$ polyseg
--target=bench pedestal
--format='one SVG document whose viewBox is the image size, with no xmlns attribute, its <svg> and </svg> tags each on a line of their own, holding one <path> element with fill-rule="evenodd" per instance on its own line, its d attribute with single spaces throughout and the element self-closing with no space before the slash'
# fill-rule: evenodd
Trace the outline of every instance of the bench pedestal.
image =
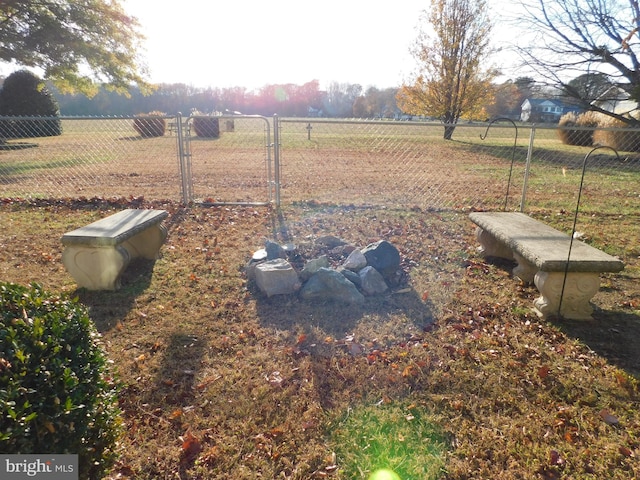
<svg viewBox="0 0 640 480">
<path fill-rule="evenodd" d="M 509 260 L 513 260 L 514 258 L 512 250 L 503 243 L 499 241 L 493 236 L 480 227 L 476 227 L 476 237 L 480 245 L 480 250 L 484 256 L 503 258 Z"/>
<path fill-rule="evenodd" d="M 120 286 L 120 276 L 132 259 L 140 257 L 152 260 L 158 258 L 160 249 L 167 237 L 167 229 L 160 223 L 168 214 L 164 211 L 140 210 L 126 210 L 66 234 L 62 239 L 65 248 L 62 255 L 63 264 L 79 286 L 92 290 L 117 290 Z"/>
<path fill-rule="evenodd" d="M 622 261 L 578 240 L 573 240 L 567 235 L 520 212 L 472 212 L 469 216 L 471 221 L 477 225 L 476 235 L 484 255 L 516 260 L 517 265 L 513 270 L 513 275 L 526 283 L 535 283 L 541 295 L 534 301 L 534 310 L 542 318 L 559 314 L 567 319 L 590 319 L 593 311 L 590 301 L 599 289 L 599 273 L 616 272 L 625 268 Z M 563 292 L 563 282 L 566 270 L 567 276 Z"/>
<path fill-rule="evenodd" d="M 108 247 L 95 247 L 69 246 L 63 251 L 62 260 L 65 267 L 79 286 L 92 290 L 117 290 L 120 286 L 120 276 L 130 262 L 131 258 L 127 250 L 122 246 Z"/>
<path fill-rule="evenodd" d="M 535 284 L 541 295 L 534 302 L 534 309 L 537 315 L 542 318 L 559 314 L 564 318 L 580 320 L 591 320 L 593 310 L 590 301 L 599 290 L 600 282 L 598 273 L 568 272 L 563 292 L 562 293 L 564 272 L 547 272 L 539 271 L 535 276 Z"/>
</svg>

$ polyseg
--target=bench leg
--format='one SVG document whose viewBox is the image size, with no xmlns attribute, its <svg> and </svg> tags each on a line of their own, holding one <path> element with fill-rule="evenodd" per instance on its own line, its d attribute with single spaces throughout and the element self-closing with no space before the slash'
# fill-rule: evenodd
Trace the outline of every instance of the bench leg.
<svg viewBox="0 0 640 480">
<path fill-rule="evenodd" d="M 574 272 L 568 272 L 563 295 L 562 302 L 560 302 L 564 272 L 539 272 L 535 276 L 535 284 L 539 291 L 541 296 L 534 301 L 535 310 L 539 317 L 544 318 L 548 316 L 558 315 L 558 310 L 560 306 L 560 315 L 566 319 L 587 320 L 592 319 L 591 315 L 593 311 L 590 301 L 599 289 L 600 282 L 598 273 Z"/>
<path fill-rule="evenodd" d="M 486 256 L 504 258 L 512 261 L 514 258 L 513 254 L 510 248 L 485 231 L 480 227 L 476 227 L 476 237 L 481 246 L 482 255 Z"/>
<path fill-rule="evenodd" d="M 163 224 L 156 224 L 142 231 L 124 242 L 123 242 L 122 246 L 128 251 L 131 258 L 142 257 L 146 259 L 153 260 L 158 258 L 159 251 L 167 236 L 167 231 Z"/>
<path fill-rule="evenodd" d="M 530 284 L 534 283 L 534 279 L 536 274 L 539 270 L 537 266 L 533 264 L 519 254 L 514 253 L 514 257 L 518 265 L 512 270 L 512 274 L 526 284 Z"/>
<path fill-rule="evenodd" d="M 120 246 L 110 247 L 90 247 L 70 245 L 65 248 L 62 255 L 63 264 L 79 286 L 92 290 L 117 290 L 120 285 L 120 276 L 128 264 L 131 258 L 128 251 Z"/>
</svg>

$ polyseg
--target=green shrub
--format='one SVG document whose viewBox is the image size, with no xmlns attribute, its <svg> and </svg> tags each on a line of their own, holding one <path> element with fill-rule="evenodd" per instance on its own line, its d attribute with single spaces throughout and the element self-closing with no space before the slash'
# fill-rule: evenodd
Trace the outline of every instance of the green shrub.
<svg viewBox="0 0 640 480">
<path fill-rule="evenodd" d="M 166 119 L 164 118 L 165 114 L 161 112 L 154 111 L 147 114 L 138 114 L 134 120 L 134 128 L 138 133 L 138 134 L 144 138 L 159 137 L 164 136 L 166 129 Z"/>
<path fill-rule="evenodd" d="M 209 138 L 219 138 L 220 132 L 219 117 L 216 116 L 204 115 L 198 113 L 194 113 L 193 120 L 193 127 L 198 137 Z"/>
<path fill-rule="evenodd" d="M 84 307 L 74 300 L 47 293 L 36 283 L 28 287 L 7 283 L 0 284 L 0 452 L 25 454 L 40 453 L 63 454 L 79 454 L 79 478 L 99 478 L 115 461 L 115 445 L 122 429 L 117 402 L 117 388 L 109 372 L 106 356 L 101 347 L 98 334 Z"/>
</svg>

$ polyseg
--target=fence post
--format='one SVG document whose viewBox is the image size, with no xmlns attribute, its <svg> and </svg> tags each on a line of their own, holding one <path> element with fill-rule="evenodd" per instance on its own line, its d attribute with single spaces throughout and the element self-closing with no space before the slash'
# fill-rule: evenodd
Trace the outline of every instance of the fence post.
<svg viewBox="0 0 640 480">
<path fill-rule="evenodd" d="M 180 170 L 181 182 L 182 198 L 183 204 L 188 205 L 192 200 L 192 183 L 190 163 L 190 150 L 186 142 L 190 141 L 185 136 L 183 125 L 183 117 L 179 111 L 176 116 L 176 125 L 178 156 Z"/>
<path fill-rule="evenodd" d="M 275 196 L 275 200 L 276 208 L 280 208 L 280 139 L 280 133 L 279 118 L 277 114 L 273 115 L 273 126 L 274 132 L 273 136 L 274 140 L 274 176 Z"/>
<path fill-rule="evenodd" d="M 535 136 L 535 124 L 533 124 L 531 128 L 529 143 L 528 147 L 524 177 L 523 187 L 520 205 L 520 212 L 524 212 L 524 210 L 528 185 L 528 180 L 530 169 L 533 148 Z"/>
</svg>

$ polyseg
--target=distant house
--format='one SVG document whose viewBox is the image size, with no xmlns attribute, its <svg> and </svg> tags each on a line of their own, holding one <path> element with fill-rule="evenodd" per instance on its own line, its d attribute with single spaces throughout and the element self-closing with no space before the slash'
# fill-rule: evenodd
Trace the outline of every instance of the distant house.
<svg viewBox="0 0 640 480">
<path fill-rule="evenodd" d="M 607 111 L 621 115 L 626 116 L 638 117 L 639 113 L 639 107 L 638 102 L 631 99 L 629 94 L 620 88 L 614 86 L 609 89 L 597 99 L 592 102 L 592 104 Z"/>
<path fill-rule="evenodd" d="M 559 119 L 565 114 L 571 112 L 579 113 L 581 109 L 575 105 L 571 105 L 560 100 L 556 99 L 529 98 L 524 100 L 521 106 L 521 111 L 520 120 L 524 122 L 541 123 L 558 123 Z"/>
</svg>

